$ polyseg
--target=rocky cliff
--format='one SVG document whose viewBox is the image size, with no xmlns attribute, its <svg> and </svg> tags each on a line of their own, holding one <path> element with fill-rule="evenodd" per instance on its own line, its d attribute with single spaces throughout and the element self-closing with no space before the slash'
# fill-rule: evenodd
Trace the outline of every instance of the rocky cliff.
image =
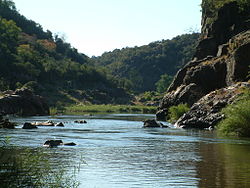
<svg viewBox="0 0 250 188">
<path fill-rule="evenodd" d="M 197 47 L 195 55 L 192 61 L 186 64 L 177 74 L 174 80 L 160 104 L 157 114 L 157 120 L 165 120 L 170 106 L 177 105 L 181 103 L 187 103 L 193 109 L 200 113 L 204 111 L 204 103 L 200 103 L 197 107 L 196 103 L 199 99 L 202 101 L 207 100 L 206 95 L 212 96 L 210 100 L 221 97 L 210 92 L 223 88 L 223 95 L 226 95 L 232 91 L 228 88 L 238 82 L 243 82 L 248 80 L 247 76 L 248 74 L 250 63 L 250 11 L 244 11 L 235 1 L 223 5 L 218 11 L 212 22 L 209 13 L 203 10 L 202 23 L 202 30 L 201 39 Z M 177 126 L 185 128 L 201 127 L 204 128 L 215 125 L 221 117 L 215 121 L 207 119 L 207 124 L 196 122 L 193 116 L 185 116 L 183 120 L 177 121 Z M 220 109 L 233 100 L 230 96 L 230 100 L 226 101 L 222 98 L 220 99 L 224 101 L 222 105 L 216 107 L 216 113 L 219 113 Z M 188 121 L 188 119 L 192 119 L 192 123 L 185 124 L 183 121 Z M 196 120 L 202 120 L 201 115 Z M 218 103 L 222 102 L 217 100 Z"/>
</svg>

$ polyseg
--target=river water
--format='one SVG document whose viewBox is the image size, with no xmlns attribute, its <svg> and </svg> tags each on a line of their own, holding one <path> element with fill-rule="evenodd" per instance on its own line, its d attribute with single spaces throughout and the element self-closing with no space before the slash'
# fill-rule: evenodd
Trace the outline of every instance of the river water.
<svg viewBox="0 0 250 188">
<path fill-rule="evenodd" d="M 47 158 L 53 163 L 55 169 L 63 164 L 67 164 L 66 171 L 71 171 L 77 167 L 76 180 L 81 183 L 79 187 L 88 188 L 133 188 L 140 187 L 144 188 L 161 187 L 174 187 L 178 188 L 185 187 L 238 187 L 242 188 L 246 187 L 250 187 L 250 139 L 240 139 L 216 136 L 216 132 L 192 130 L 185 130 L 173 128 L 142 128 L 142 120 L 146 118 L 153 118 L 153 115 L 128 114 L 111 114 L 107 115 L 81 116 L 34 117 L 22 118 L 16 118 L 12 117 L 11 120 L 17 122 L 18 126 L 13 130 L 0 129 L 0 137 L 9 140 L 8 144 L 0 146 L 0 160 L 6 166 L 9 160 L 8 156 L 12 155 L 21 156 L 28 148 L 34 157 L 40 153 L 45 153 Z M 39 127 L 38 129 L 26 130 L 20 129 L 24 122 L 44 121 L 51 120 L 55 122 L 63 122 L 66 127 Z M 78 145 L 72 147 L 68 146 L 62 146 L 54 148 L 45 148 L 41 145 L 48 139 L 60 139 L 64 142 L 73 142 Z M 21 172 L 5 175 L 1 175 L 5 172 L 3 165 L 0 170 L 0 182 L 7 182 L 11 176 L 23 176 Z M 43 165 L 37 165 L 33 167 L 37 173 L 41 173 Z M 76 120 L 83 120 L 87 120 L 87 124 L 79 124 L 73 122 Z M 27 168 L 24 164 L 21 168 Z"/>
</svg>

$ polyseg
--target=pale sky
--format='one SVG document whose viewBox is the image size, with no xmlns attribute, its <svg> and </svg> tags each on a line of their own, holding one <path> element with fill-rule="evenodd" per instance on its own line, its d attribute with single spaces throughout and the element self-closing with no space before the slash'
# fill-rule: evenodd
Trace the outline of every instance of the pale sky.
<svg viewBox="0 0 250 188">
<path fill-rule="evenodd" d="M 45 30 L 49 30 L 53 33 L 60 33 L 65 35 L 66 42 L 68 42 L 79 51 L 89 56 L 98 56 L 105 52 L 126 47 L 131 47 L 144 45 L 154 41 L 165 39 L 170 39 L 178 35 L 186 33 L 192 29 L 196 31 L 200 31 L 200 25 L 201 15 L 200 8 L 201 0 L 14 0 L 18 11 L 28 18 L 33 20 L 41 25 Z"/>
</svg>

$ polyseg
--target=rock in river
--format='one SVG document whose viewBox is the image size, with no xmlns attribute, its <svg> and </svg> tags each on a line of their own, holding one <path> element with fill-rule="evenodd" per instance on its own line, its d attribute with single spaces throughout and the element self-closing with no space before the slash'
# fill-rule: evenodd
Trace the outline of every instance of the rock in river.
<svg viewBox="0 0 250 188">
<path fill-rule="evenodd" d="M 156 127 L 161 128 L 167 128 L 168 126 L 161 124 L 163 123 L 158 122 L 154 119 L 148 119 L 143 121 L 144 123 L 143 128 L 158 128 Z"/>
<path fill-rule="evenodd" d="M 24 123 L 23 127 L 21 128 L 24 129 L 36 129 L 37 127 L 37 126 L 31 123 L 26 123 L 28 122 Z"/>
<path fill-rule="evenodd" d="M 64 146 L 62 145 L 69 146 L 73 146 L 77 145 L 73 142 L 65 143 L 64 144 L 62 140 L 47 140 L 43 145 L 43 146 L 47 147 L 51 147 Z"/>
</svg>

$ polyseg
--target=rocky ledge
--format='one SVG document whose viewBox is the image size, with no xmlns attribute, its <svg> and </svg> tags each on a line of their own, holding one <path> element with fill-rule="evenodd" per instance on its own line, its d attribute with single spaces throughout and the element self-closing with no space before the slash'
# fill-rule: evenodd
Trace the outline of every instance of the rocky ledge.
<svg viewBox="0 0 250 188">
<path fill-rule="evenodd" d="M 237 88 L 245 86 L 248 87 L 248 83 L 245 83 L 249 80 L 250 52 L 250 24 L 249 20 L 250 16 L 250 11 L 241 11 L 236 1 L 226 4 L 218 11 L 218 15 L 215 20 L 211 23 L 207 12 L 203 10 L 201 39 L 197 47 L 195 55 L 192 61 L 188 62 L 176 75 L 166 94 L 160 104 L 156 116 L 157 120 L 165 121 L 168 114 L 169 107 L 183 103 L 187 103 L 191 107 L 191 111 L 186 114 L 179 119 L 176 124 L 178 127 L 189 128 L 207 128 L 211 126 L 213 127 L 222 117 L 218 112 L 228 104 L 232 103 L 234 99 L 236 99 L 239 89 Z"/>
<path fill-rule="evenodd" d="M 49 115 L 49 107 L 43 97 L 33 94 L 34 93 L 30 90 L 25 88 L 23 89 L 19 89 L 15 91 L 7 91 L 2 93 L 2 97 L 0 97 L 0 112 L 3 114 L 15 114 L 24 116 L 43 115 Z"/>
<path fill-rule="evenodd" d="M 241 82 L 243 83 L 238 83 L 231 86 L 214 91 L 206 95 L 199 100 L 191 107 L 190 111 L 184 114 L 175 124 L 176 127 L 185 128 L 196 128 L 201 129 L 212 128 L 224 117 L 223 113 L 221 113 L 222 108 L 229 104 L 232 104 L 244 90 L 244 88 L 249 88 L 250 90 L 250 83 L 246 82 Z"/>
</svg>

